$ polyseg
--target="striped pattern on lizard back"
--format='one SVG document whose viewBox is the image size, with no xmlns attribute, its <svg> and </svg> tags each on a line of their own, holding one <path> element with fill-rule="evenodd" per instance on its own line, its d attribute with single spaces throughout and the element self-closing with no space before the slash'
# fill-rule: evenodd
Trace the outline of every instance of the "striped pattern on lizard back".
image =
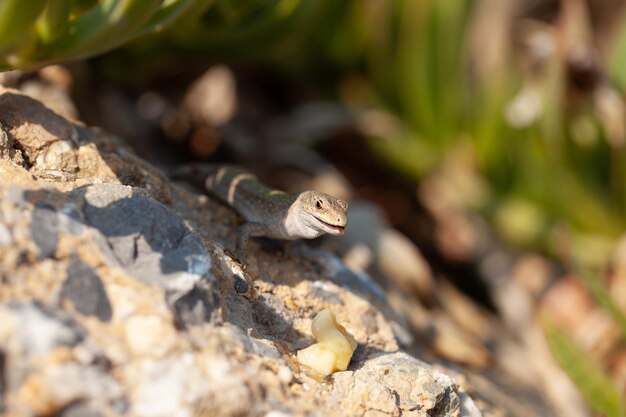
<svg viewBox="0 0 626 417">
<path fill-rule="evenodd" d="M 249 222 L 273 223 L 274 218 L 278 223 L 283 220 L 289 208 L 297 199 L 297 194 L 290 194 L 267 187 L 249 172 L 234 166 L 225 165 L 220 167 L 217 171 L 206 179 L 206 188 L 235 209 Z"/>
</svg>

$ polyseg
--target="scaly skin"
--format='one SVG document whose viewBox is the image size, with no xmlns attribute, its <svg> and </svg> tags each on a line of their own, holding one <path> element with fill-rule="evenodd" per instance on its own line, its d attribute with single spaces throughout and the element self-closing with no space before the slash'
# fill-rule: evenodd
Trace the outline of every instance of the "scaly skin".
<svg viewBox="0 0 626 417">
<path fill-rule="evenodd" d="M 342 235 L 347 224 L 347 203 L 324 193 L 313 191 L 307 191 L 300 193 L 287 193 L 269 188 L 248 172 L 233 166 L 223 165 L 218 167 L 204 166 L 186 166 L 177 172 L 185 177 L 202 175 L 202 171 L 208 173 L 204 184 L 207 189 L 241 214 L 247 220 L 238 230 L 236 256 L 241 262 L 245 260 L 248 238 L 261 236 L 287 240 L 316 238 L 325 233 L 336 235 Z"/>
</svg>

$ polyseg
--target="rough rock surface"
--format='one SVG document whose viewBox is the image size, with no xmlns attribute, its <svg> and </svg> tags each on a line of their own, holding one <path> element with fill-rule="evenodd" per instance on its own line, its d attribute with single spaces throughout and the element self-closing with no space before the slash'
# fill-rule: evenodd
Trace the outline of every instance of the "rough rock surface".
<svg viewBox="0 0 626 417">
<path fill-rule="evenodd" d="M 471 399 L 450 376 L 399 350 L 394 321 L 383 290 L 362 273 L 354 273 L 330 253 L 304 246 L 288 254 L 251 242 L 249 265 L 245 273 L 224 254 L 223 247 L 232 246 L 237 216 L 225 206 L 170 182 L 163 174 L 140 159 L 113 137 L 69 121 L 49 110 L 44 104 L 12 90 L 0 89 L 0 410 L 6 416 L 229 416 L 480 416 Z M 310 329 L 311 320 L 322 308 L 329 308 L 360 344 L 349 369 L 321 381 L 311 376 L 295 362 L 295 353 L 314 342 Z"/>
</svg>

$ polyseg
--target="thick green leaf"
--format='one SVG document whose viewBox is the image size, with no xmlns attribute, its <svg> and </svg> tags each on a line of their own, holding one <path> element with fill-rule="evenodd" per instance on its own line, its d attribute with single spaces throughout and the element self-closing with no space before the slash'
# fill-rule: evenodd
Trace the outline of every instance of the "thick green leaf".
<svg viewBox="0 0 626 417">
<path fill-rule="evenodd" d="M 32 30 L 35 19 L 41 14 L 46 4 L 46 0 L 0 0 L 0 55 L 5 55 L 11 53 L 13 48 L 19 45 L 24 45 L 28 43 Z"/>
</svg>

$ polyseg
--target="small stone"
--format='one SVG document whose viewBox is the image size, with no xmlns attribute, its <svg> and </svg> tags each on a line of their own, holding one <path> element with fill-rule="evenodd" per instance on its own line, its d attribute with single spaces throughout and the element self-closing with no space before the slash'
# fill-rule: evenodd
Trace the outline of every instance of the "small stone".
<svg viewBox="0 0 626 417">
<path fill-rule="evenodd" d="M 110 321 L 112 314 L 112 308 L 103 284 L 98 274 L 89 266 L 77 259 L 73 259 L 67 270 L 67 278 L 63 285 L 61 292 L 61 298 L 69 299 L 76 310 L 82 314 L 88 316 L 92 315 L 105 322 Z"/>
<path fill-rule="evenodd" d="M 328 375 L 336 371 L 345 371 L 358 344 L 354 338 L 336 321 L 336 317 L 332 311 L 325 309 L 318 313 L 311 323 L 312 333 L 319 342 L 297 352 L 297 358 L 300 363 L 307 366 L 318 374 L 323 376 Z"/>
</svg>

